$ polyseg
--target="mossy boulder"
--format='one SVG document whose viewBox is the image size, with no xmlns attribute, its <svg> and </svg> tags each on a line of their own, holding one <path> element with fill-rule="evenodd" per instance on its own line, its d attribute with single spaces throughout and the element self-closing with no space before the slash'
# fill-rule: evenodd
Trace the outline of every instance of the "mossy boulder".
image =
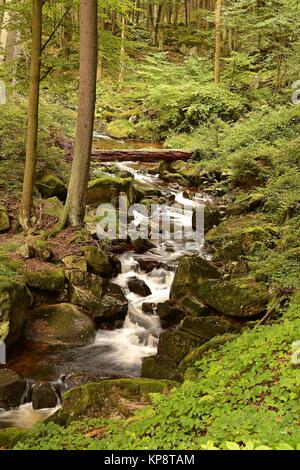
<svg viewBox="0 0 300 470">
<path fill-rule="evenodd" d="M 134 181 L 133 184 L 134 201 L 139 204 L 143 198 L 161 197 L 162 196 L 162 192 L 156 185 L 152 185 L 147 183 L 143 183 L 139 181 Z"/>
<path fill-rule="evenodd" d="M 107 277 L 111 276 L 113 272 L 113 267 L 111 263 L 109 252 L 100 248 L 96 246 L 89 246 L 84 248 L 83 252 L 87 265 L 88 271 L 102 276 Z"/>
<path fill-rule="evenodd" d="M 224 317 L 218 316 L 207 316 L 196 318 L 190 317 L 186 317 L 181 323 L 179 328 L 182 331 L 198 337 L 206 341 L 212 339 L 213 337 L 240 330 L 243 325 L 235 323 Z"/>
<path fill-rule="evenodd" d="M 247 195 L 243 195 L 237 198 L 233 204 L 229 205 L 226 210 L 226 214 L 230 216 L 237 216 L 241 214 L 251 212 L 256 210 L 262 207 L 264 203 L 266 198 L 264 194 L 260 192 L 256 192 Z"/>
<path fill-rule="evenodd" d="M 67 188 L 62 180 L 58 177 L 52 174 L 44 176 L 36 182 L 36 186 L 39 192 L 44 199 L 48 199 L 50 198 L 57 197 L 61 201 L 65 201 L 67 194 Z"/>
<path fill-rule="evenodd" d="M 29 291 L 23 283 L 12 279 L 6 276 L 0 276 L 0 341 L 5 341 L 8 346 L 16 342 L 21 336 L 27 320 L 29 316 L 29 308 L 32 300 Z"/>
<path fill-rule="evenodd" d="M 173 173 L 165 172 L 161 175 L 161 179 L 166 182 L 169 183 L 175 183 L 179 185 L 184 187 L 188 187 L 190 185 L 189 181 L 180 174 L 178 173 Z"/>
<path fill-rule="evenodd" d="M 59 218 L 61 217 L 63 212 L 64 206 L 60 199 L 56 196 L 49 198 L 44 202 L 43 211 L 43 215 L 46 216 L 54 217 Z"/>
<path fill-rule="evenodd" d="M 221 222 L 222 218 L 222 216 L 219 208 L 216 206 L 212 204 L 207 204 L 204 208 L 204 233 L 206 233 Z M 193 211 L 192 224 L 194 231 L 197 227 L 197 216 L 196 211 Z"/>
<path fill-rule="evenodd" d="M 80 272 L 86 273 L 87 271 L 87 261 L 85 257 L 84 256 L 70 255 L 62 259 L 66 269 L 71 270 L 77 270 Z"/>
<path fill-rule="evenodd" d="M 20 406 L 22 399 L 26 386 L 26 382 L 15 372 L 11 370 L 7 369 L 0 369 L 0 409 L 4 409 L 6 410 Z"/>
<path fill-rule="evenodd" d="M 132 203 L 133 201 L 133 195 L 132 178 L 124 178 L 112 175 L 102 175 L 93 180 L 89 182 L 87 196 L 87 200 L 88 204 L 97 204 L 110 203 L 114 204 L 118 202 L 118 197 L 124 193 L 127 197 L 129 202 Z"/>
<path fill-rule="evenodd" d="M 30 431 L 28 430 L 12 428 L 1 430 L 0 431 L 0 449 L 11 450 L 12 450 L 15 445 L 19 442 L 25 439 L 28 435 Z"/>
<path fill-rule="evenodd" d="M 204 281 L 194 289 L 194 293 L 200 300 L 221 314 L 236 317 L 243 317 L 247 318 L 259 316 L 265 312 L 269 299 L 268 291 L 264 283 L 257 283 L 251 279 L 245 278 L 233 279 L 229 281 L 223 281 L 210 279 Z"/>
<path fill-rule="evenodd" d="M 176 305 L 171 301 L 170 302 L 169 300 L 164 302 L 157 305 L 157 312 L 159 316 L 162 321 L 177 321 L 177 322 L 184 318 L 186 314 L 185 314 L 184 310 Z"/>
<path fill-rule="evenodd" d="M 168 331 L 164 332 L 160 335 L 158 347 L 158 355 L 163 356 L 167 356 L 178 365 L 186 355 L 191 351 L 200 345 L 204 342 L 198 335 L 190 334 L 190 332 L 177 330 L 178 331 Z"/>
<path fill-rule="evenodd" d="M 220 279 L 221 275 L 217 268 L 204 258 L 196 255 L 185 255 L 180 260 L 171 288 L 170 296 L 171 300 L 178 301 L 182 298 L 193 294 L 195 287 L 205 280 L 208 279 Z"/>
<path fill-rule="evenodd" d="M 8 231 L 10 228 L 10 224 L 9 217 L 6 210 L 3 206 L 0 206 L 0 233 Z"/>
<path fill-rule="evenodd" d="M 121 287 L 113 283 L 108 283 L 104 290 L 104 292 L 100 302 L 94 312 L 94 317 L 103 321 L 107 321 L 124 320 L 127 314 L 128 310 L 128 301 Z"/>
<path fill-rule="evenodd" d="M 111 137 L 119 139 L 125 139 L 134 138 L 136 133 L 135 127 L 133 123 L 127 120 L 119 119 L 118 119 L 111 122 L 107 125 L 107 132 Z"/>
<path fill-rule="evenodd" d="M 65 274 L 63 269 L 61 268 L 52 267 L 51 265 L 47 265 L 39 270 L 31 270 L 27 269 L 25 272 L 25 281 L 27 285 L 31 288 L 48 291 L 53 291 L 57 292 L 59 291 L 63 291 L 65 286 Z"/>
<path fill-rule="evenodd" d="M 143 359 L 141 375 L 144 378 L 149 378 L 157 380 L 170 380 L 180 382 L 182 381 L 182 374 L 178 371 L 176 363 L 168 356 L 163 356 L 157 355 L 155 356 L 150 356 Z"/>
<path fill-rule="evenodd" d="M 180 304 L 186 315 L 187 314 L 196 317 L 206 316 L 210 313 L 210 309 L 195 297 L 190 295 L 190 296 L 183 297 L 180 301 Z"/>
<path fill-rule="evenodd" d="M 93 340 L 95 332 L 94 326 L 94 322 L 77 307 L 71 304 L 64 303 L 55 305 L 44 305 L 33 310 L 25 332 L 27 338 L 32 341 L 53 345 L 71 346 L 87 344 Z"/>
<path fill-rule="evenodd" d="M 72 389 L 65 394 L 62 407 L 50 420 L 61 425 L 67 425 L 76 420 L 90 418 L 112 418 L 116 419 L 120 417 L 128 418 L 136 411 L 142 407 L 150 403 L 150 394 L 155 393 L 167 394 L 173 388 L 178 384 L 165 380 L 134 379 L 118 379 L 116 380 L 104 380 L 100 382 L 91 383 Z"/>
</svg>

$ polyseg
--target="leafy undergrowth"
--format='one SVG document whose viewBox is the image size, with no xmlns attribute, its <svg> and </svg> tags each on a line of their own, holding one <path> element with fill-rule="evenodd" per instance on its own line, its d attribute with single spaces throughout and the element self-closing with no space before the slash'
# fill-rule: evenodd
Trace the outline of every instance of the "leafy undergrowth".
<svg viewBox="0 0 300 470">
<path fill-rule="evenodd" d="M 128 420 L 99 420 L 78 422 L 64 428 L 52 423 L 37 426 L 23 439 L 16 445 L 14 449 L 103 449 L 107 450 L 130 449 L 228 449 L 232 450 L 245 449 L 300 449 L 300 404 L 299 400 L 300 384 L 300 371 L 296 364 L 298 357 L 294 342 L 300 340 L 300 294 L 296 293 L 282 321 L 266 326 L 261 326 L 248 330 L 215 352 L 209 352 L 187 372 L 186 379 L 180 388 L 172 390 L 167 398 L 158 394 L 152 395 L 153 405 L 144 409 Z"/>
</svg>

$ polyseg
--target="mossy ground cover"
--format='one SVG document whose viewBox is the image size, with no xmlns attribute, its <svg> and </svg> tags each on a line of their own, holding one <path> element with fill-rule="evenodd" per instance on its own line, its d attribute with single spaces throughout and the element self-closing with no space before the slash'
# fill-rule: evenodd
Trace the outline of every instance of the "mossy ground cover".
<svg viewBox="0 0 300 470">
<path fill-rule="evenodd" d="M 178 388 L 173 389 L 167 397 L 159 394 L 152 394 L 153 404 L 138 412 L 132 417 L 126 420 L 84 420 L 72 423 L 67 428 L 52 423 L 37 426 L 18 442 L 15 449 L 103 449 L 107 450 L 128 449 L 209 449 L 213 448 L 226 449 L 279 448 L 286 449 L 299 448 L 300 440 L 299 414 L 300 408 L 299 398 L 300 376 L 299 368 L 292 362 L 292 353 L 296 358 L 293 343 L 300 339 L 300 296 L 298 292 L 294 297 L 284 318 L 280 321 L 267 326 L 260 326 L 246 331 L 215 351 L 208 350 L 186 373 L 185 382 Z"/>
</svg>

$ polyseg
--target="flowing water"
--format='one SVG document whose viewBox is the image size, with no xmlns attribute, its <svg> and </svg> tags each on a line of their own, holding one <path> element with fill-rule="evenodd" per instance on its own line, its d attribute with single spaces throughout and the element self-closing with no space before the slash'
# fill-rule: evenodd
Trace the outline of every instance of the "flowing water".
<svg viewBox="0 0 300 470">
<path fill-rule="evenodd" d="M 20 343 L 9 352 L 8 366 L 24 376 L 36 380 L 54 380 L 63 373 L 67 374 L 69 383 L 75 385 L 92 380 L 97 380 L 110 377 L 135 377 L 140 375 L 142 361 L 144 357 L 156 354 L 159 336 L 163 330 L 159 317 L 155 314 L 147 314 L 143 312 L 142 306 L 144 302 L 155 304 L 168 300 L 171 286 L 178 261 L 183 254 L 189 251 L 199 251 L 199 247 L 190 241 L 170 239 L 156 243 L 156 247 L 141 255 L 131 252 L 127 252 L 119 255 L 122 267 L 122 272 L 113 281 L 124 289 L 129 302 L 128 314 L 122 327 L 117 329 L 97 330 L 94 343 L 86 347 L 68 348 L 60 348 L 34 344 L 26 342 Z M 192 200 L 185 198 L 182 188 L 168 187 L 154 175 L 147 174 L 147 165 L 120 163 L 120 167 L 131 172 L 137 180 L 161 187 L 163 192 L 171 192 L 178 206 L 183 205 L 187 208 L 185 214 L 179 214 L 169 205 L 164 207 L 165 213 L 172 216 L 174 220 L 179 218 L 184 225 L 190 225 L 194 206 L 205 204 L 205 199 L 198 193 Z M 29 427 L 50 415 L 54 410 L 33 411 L 31 405 L 24 405 L 16 410 L 0 412 L 0 428 L 12 426 L 23 427 Z M 144 281 L 150 287 L 152 294 L 147 297 L 141 297 L 129 291 L 127 284 L 130 277 L 136 277 Z M 140 269 L 138 259 L 153 260 L 160 262 L 162 266 L 146 274 Z M 138 223 L 139 214 L 135 213 L 135 217 Z"/>
</svg>

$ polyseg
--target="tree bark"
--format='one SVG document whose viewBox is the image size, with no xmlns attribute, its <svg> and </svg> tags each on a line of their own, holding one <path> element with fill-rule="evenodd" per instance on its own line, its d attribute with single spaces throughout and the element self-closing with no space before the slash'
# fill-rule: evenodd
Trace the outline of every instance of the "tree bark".
<svg viewBox="0 0 300 470">
<path fill-rule="evenodd" d="M 86 196 L 89 174 L 94 123 L 94 119 L 96 96 L 97 63 L 98 51 L 98 7 L 97 0 L 80 0 L 80 76 L 79 101 L 74 156 L 71 172 L 67 198 L 63 216 L 61 222 L 61 227 L 68 225 L 76 228 L 83 226 L 86 206 Z"/>
<path fill-rule="evenodd" d="M 29 99 L 28 112 L 28 123 L 26 149 L 26 155 L 22 197 L 20 211 L 20 223 L 24 230 L 28 230 L 30 226 L 30 220 L 33 197 L 33 190 L 36 170 L 37 150 L 38 126 L 39 101 L 40 79 L 42 28 L 42 12 L 43 0 L 32 0 L 32 49 L 31 54 L 30 77 Z"/>
<path fill-rule="evenodd" d="M 148 162 L 170 161 L 183 160 L 189 160 L 193 153 L 189 151 L 179 150 L 155 149 L 153 150 L 97 150 L 92 151 L 93 160 L 104 162 L 110 162 L 114 161 L 125 162 L 131 161 Z"/>
<path fill-rule="evenodd" d="M 217 0 L 216 2 L 215 17 L 215 28 L 216 32 L 215 47 L 215 84 L 219 84 L 221 80 L 221 64 L 222 42 L 222 0 Z"/>
</svg>

